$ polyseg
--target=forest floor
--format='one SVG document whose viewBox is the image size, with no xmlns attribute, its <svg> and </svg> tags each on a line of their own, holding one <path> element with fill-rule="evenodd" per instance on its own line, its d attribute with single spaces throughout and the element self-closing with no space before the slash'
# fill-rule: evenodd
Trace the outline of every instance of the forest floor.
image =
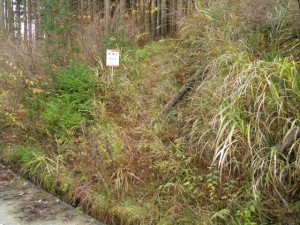
<svg viewBox="0 0 300 225">
<path fill-rule="evenodd" d="M 38 187 L 18 176 L 2 165 L 0 163 L 0 225 L 24 225 L 28 224 L 35 225 L 45 225 L 49 224 L 54 225 L 78 225 L 82 224 L 95 225 L 102 225 L 100 223 L 90 217 L 61 201 L 55 197 L 47 193 Z"/>
</svg>

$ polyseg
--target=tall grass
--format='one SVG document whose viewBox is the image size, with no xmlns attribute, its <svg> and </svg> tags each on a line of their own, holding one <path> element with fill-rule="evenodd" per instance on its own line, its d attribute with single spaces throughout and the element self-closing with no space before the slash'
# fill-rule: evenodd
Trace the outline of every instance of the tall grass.
<svg viewBox="0 0 300 225">
<path fill-rule="evenodd" d="M 290 23 L 295 12 L 291 11 L 292 1 L 285 4 L 278 1 L 269 12 L 269 19 L 260 22 L 254 21 L 242 21 L 239 25 L 234 22 L 238 20 L 234 9 L 231 18 L 223 10 L 221 15 L 215 14 L 224 8 L 224 4 L 215 9 L 205 9 L 201 10 L 197 21 L 208 21 L 208 25 L 204 26 L 207 32 L 200 31 L 201 38 L 200 43 L 205 43 L 206 47 L 197 48 L 193 51 L 204 51 L 205 58 L 200 59 L 207 64 L 209 72 L 204 82 L 197 87 L 196 91 L 190 98 L 190 103 L 186 109 L 185 125 L 182 130 L 188 141 L 187 150 L 197 152 L 194 160 L 201 161 L 206 159 L 220 170 L 220 180 L 225 183 L 229 176 L 233 179 L 238 178 L 250 183 L 247 188 L 253 193 L 253 198 L 258 204 L 262 218 L 266 215 L 281 220 L 286 210 L 291 210 L 297 188 L 294 184 L 299 180 L 297 164 L 298 160 L 299 140 L 285 154 L 281 154 L 274 146 L 281 142 L 289 131 L 298 125 L 300 101 L 299 90 L 299 81 L 298 46 L 292 38 L 297 34 L 297 27 Z M 253 25 L 260 28 L 254 30 Z M 270 32 L 265 31 L 269 26 Z M 192 41 L 198 40 L 192 37 Z M 199 44 L 191 42 L 196 46 Z M 192 22 L 189 26 L 193 26 Z"/>
</svg>

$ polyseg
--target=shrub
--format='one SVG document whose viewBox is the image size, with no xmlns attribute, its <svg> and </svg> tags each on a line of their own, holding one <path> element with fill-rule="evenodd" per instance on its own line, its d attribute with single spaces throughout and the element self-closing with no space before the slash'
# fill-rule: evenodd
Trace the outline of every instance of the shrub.
<svg viewBox="0 0 300 225">
<path fill-rule="evenodd" d="M 68 66 L 55 71 L 52 76 L 54 89 L 50 92 L 44 92 L 38 93 L 38 97 L 32 98 L 32 105 L 39 106 L 41 111 L 40 115 L 45 128 L 47 132 L 54 133 L 59 137 L 66 137 L 71 130 L 77 129 L 85 122 L 91 118 L 91 111 L 93 107 L 93 99 L 97 86 L 97 82 L 96 77 L 93 76 L 91 71 L 87 66 L 78 64 L 71 62 Z"/>
</svg>

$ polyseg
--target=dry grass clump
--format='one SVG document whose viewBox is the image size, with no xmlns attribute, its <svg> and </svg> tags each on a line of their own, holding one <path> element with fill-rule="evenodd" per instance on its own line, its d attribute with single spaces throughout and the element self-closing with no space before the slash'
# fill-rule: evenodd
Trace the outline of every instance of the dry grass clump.
<svg viewBox="0 0 300 225">
<path fill-rule="evenodd" d="M 246 181 L 245 187 L 253 193 L 252 197 L 256 203 L 254 208 L 260 211 L 262 218 L 266 215 L 281 221 L 288 210 L 295 221 L 296 210 L 292 210 L 297 194 L 297 188 L 294 184 L 299 181 L 298 168 L 298 161 L 299 141 L 295 142 L 288 152 L 282 154 L 276 150 L 275 145 L 283 140 L 286 134 L 299 125 L 299 80 L 298 47 L 293 38 L 298 29 L 289 22 L 293 19 L 287 12 L 291 12 L 293 3 L 284 4 L 277 2 L 275 6 L 269 10 L 270 16 L 257 31 L 248 22 L 237 24 L 241 20 L 234 16 L 229 17 L 226 13 L 220 15 L 216 13 L 227 7 L 226 4 L 215 9 L 203 9 L 195 20 L 202 25 L 200 33 L 189 33 L 192 46 L 201 46 L 194 49 L 194 53 L 200 53 L 202 62 L 206 64 L 209 71 L 204 82 L 197 86 L 195 93 L 188 98 L 190 102 L 184 110 L 185 120 L 182 132 L 188 142 L 185 149 L 194 155 L 194 161 L 199 163 L 206 162 L 216 165 L 220 172 L 220 179 L 226 181 L 229 177 Z M 231 213 L 236 213 L 234 218 L 240 218 L 237 209 L 231 208 Z M 195 25 L 191 23 L 184 28 L 195 30 Z M 254 216 L 248 218 L 249 222 L 258 220 Z M 271 27 L 270 33 L 264 33 L 266 27 Z M 238 193 L 233 202 L 237 203 Z M 280 44 L 285 39 L 284 47 Z M 285 48 L 285 52 L 280 51 Z M 246 211 L 251 211 L 249 207 Z"/>
</svg>

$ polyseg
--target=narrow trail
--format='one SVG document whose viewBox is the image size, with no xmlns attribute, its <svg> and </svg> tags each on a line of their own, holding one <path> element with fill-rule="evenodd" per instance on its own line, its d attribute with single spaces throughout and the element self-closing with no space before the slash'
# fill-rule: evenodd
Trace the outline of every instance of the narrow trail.
<svg viewBox="0 0 300 225">
<path fill-rule="evenodd" d="M 169 71 L 161 70 L 161 68 L 165 68 L 167 70 L 173 70 L 167 66 L 166 66 L 169 61 L 170 56 L 166 53 L 159 52 L 148 59 L 148 63 L 144 63 L 147 67 L 141 69 L 142 75 L 136 80 L 134 80 L 135 84 L 135 91 L 132 95 L 128 106 L 128 102 L 119 102 L 108 109 L 108 113 L 111 120 L 121 128 L 125 135 L 123 142 L 128 149 L 134 150 L 138 150 L 137 147 L 142 142 L 154 142 L 162 138 L 149 125 L 151 124 L 152 120 L 156 118 L 163 104 L 159 105 L 162 92 L 161 87 L 162 83 L 174 82 L 174 78 L 168 76 Z M 133 110 L 135 113 L 130 114 L 130 118 L 124 118 L 124 115 Z M 121 110 L 114 110 L 117 108 L 121 108 Z"/>
<path fill-rule="evenodd" d="M 101 223 L 56 198 L 35 185 L 25 180 L 12 172 L 4 166 L 0 164 L 0 225 L 54 225 L 101 225 Z"/>
</svg>

